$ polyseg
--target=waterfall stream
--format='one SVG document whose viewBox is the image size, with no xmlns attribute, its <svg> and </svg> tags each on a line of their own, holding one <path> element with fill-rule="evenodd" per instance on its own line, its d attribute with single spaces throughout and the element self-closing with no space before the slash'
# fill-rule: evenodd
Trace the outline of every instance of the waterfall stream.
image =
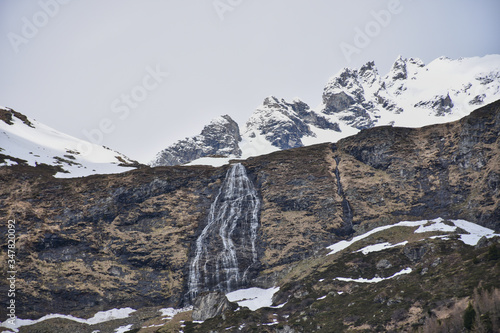
<svg viewBox="0 0 500 333">
<path fill-rule="evenodd" d="M 210 207 L 207 224 L 196 241 L 195 253 L 189 267 L 188 286 L 188 296 L 191 301 L 202 291 L 211 290 L 217 290 L 229 292 L 247 284 L 251 269 L 258 261 L 256 243 L 259 220 L 260 201 L 252 182 L 248 178 L 245 167 L 239 163 L 231 166 L 227 173 L 217 196 Z"/>
</svg>

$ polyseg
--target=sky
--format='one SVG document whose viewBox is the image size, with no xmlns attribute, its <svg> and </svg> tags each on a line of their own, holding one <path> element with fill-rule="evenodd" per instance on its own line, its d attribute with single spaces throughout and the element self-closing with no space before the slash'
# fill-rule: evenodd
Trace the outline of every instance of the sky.
<svg viewBox="0 0 500 333">
<path fill-rule="evenodd" d="M 369 61 L 374 61 L 381 75 L 385 75 L 398 56 L 419 58 L 428 63 L 441 56 L 456 58 L 500 54 L 500 22 L 497 17 L 500 12 L 500 1 L 495 0 L 239 0 L 0 0 L 0 105 L 9 107 L 67 134 L 107 146 L 143 163 L 150 162 L 160 150 L 180 139 L 198 134 L 210 120 L 227 113 L 242 126 L 264 99 L 271 95 L 288 100 L 298 97 L 314 108 L 320 104 L 323 89 L 328 80 L 345 67 L 357 68 Z"/>
</svg>

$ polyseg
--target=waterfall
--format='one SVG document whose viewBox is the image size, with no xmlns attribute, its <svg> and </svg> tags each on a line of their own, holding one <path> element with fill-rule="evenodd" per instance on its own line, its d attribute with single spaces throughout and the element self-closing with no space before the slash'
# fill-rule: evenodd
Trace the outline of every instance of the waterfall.
<svg viewBox="0 0 500 333">
<path fill-rule="evenodd" d="M 217 196 L 210 207 L 207 224 L 196 241 L 196 248 L 193 258 L 190 263 L 188 281 L 188 300 L 193 300 L 200 292 L 208 290 L 219 290 L 225 292 L 231 291 L 245 285 L 248 281 L 251 270 L 258 261 L 256 243 L 259 220 L 260 201 L 252 182 L 248 178 L 245 167 L 239 163 L 231 166 L 227 173 Z"/>
</svg>

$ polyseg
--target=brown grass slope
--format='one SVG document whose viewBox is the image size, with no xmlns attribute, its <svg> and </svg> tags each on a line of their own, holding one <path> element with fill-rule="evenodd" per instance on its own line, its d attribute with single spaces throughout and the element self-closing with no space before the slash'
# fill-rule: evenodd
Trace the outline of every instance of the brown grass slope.
<svg viewBox="0 0 500 333">
<path fill-rule="evenodd" d="M 189 257 L 197 237 L 206 223 L 206 215 L 229 167 L 168 167 L 146 168 L 116 175 L 103 175 L 72 179 L 54 179 L 48 170 L 23 166 L 0 167 L 0 213 L 4 220 L 15 219 L 17 223 L 18 316 L 35 318 L 48 313 L 90 314 L 115 307 L 171 306 L 179 304 L 184 296 Z M 269 287 L 286 275 L 299 261 L 313 256 L 326 246 L 353 233 L 405 219 L 433 218 L 439 216 L 447 218 L 463 218 L 494 229 L 500 230 L 499 184 L 500 180 L 500 101 L 478 110 L 460 121 L 416 129 L 384 127 L 370 129 L 333 144 L 324 144 L 278 152 L 241 161 L 258 189 L 262 202 L 259 235 L 260 274 L 254 284 Z M 6 243 L 2 242 L 0 268 L 6 272 Z M 7 224 L 2 223 L 0 232 L 5 235 Z M 0 295 L 0 302 L 7 302 L 5 293 Z"/>
</svg>

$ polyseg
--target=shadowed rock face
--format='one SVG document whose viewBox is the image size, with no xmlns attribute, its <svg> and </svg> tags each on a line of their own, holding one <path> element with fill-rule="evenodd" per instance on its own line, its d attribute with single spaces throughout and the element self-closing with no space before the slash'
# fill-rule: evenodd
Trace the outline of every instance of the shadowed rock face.
<svg viewBox="0 0 500 333">
<path fill-rule="evenodd" d="M 145 168 L 121 174 L 69 179 L 54 179 L 42 168 L 12 166 L 0 168 L 0 213 L 6 219 L 16 219 L 18 273 L 17 277 L 16 312 L 20 318 L 35 318 L 50 313 L 74 314 L 81 317 L 114 307 L 174 306 L 182 302 L 187 292 L 190 263 L 196 252 L 196 241 L 208 223 L 211 207 L 224 186 L 230 167 L 167 167 Z M 460 121 L 417 129 L 383 127 L 370 129 L 335 143 L 287 150 L 242 161 L 248 180 L 254 187 L 260 202 L 260 223 L 255 242 L 259 265 L 250 284 L 268 288 L 297 261 L 309 257 L 350 233 L 397 221 L 433 218 L 462 218 L 500 231 L 500 151 L 500 101 L 476 111 Z M 0 233 L 6 233 L 6 224 L 0 226 Z M 1 253 L 4 259 L 8 248 L 4 246 Z M 248 244 L 240 246 L 253 254 Z M 6 302 L 6 294 L 1 294 L 0 302 Z M 236 225 L 235 236 L 243 231 Z M 2 269 L 6 270 L 6 260 L 2 260 Z"/>
<path fill-rule="evenodd" d="M 421 129 L 413 129 L 382 127 L 370 129 L 355 136 L 339 141 L 337 147 L 349 155 L 351 162 L 349 170 L 345 169 L 344 174 L 349 173 L 353 179 L 347 183 L 344 189 L 351 201 L 374 200 L 382 207 L 393 203 L 391 215 L 418 216 L 450 217 L 459 216 L 497 230 L 499 218 L 499 189 L 496 180 L 500 174 L 499 151 L 500 113 L 498 101 L 475 112 L 459 121 L 447 124 L 428 126 Z M 362 171 L 367 178 L 362 180 L 353 173 L 367 166 L 370 170 Z M 361 191 L 361 184 L 369 181 L 373 190 Z M 370 205 L 357 206 L 357 213 L 367 212 Z M 345 167 L 350 165 L 344 162 L 340 167 Z"/>
</svg>

